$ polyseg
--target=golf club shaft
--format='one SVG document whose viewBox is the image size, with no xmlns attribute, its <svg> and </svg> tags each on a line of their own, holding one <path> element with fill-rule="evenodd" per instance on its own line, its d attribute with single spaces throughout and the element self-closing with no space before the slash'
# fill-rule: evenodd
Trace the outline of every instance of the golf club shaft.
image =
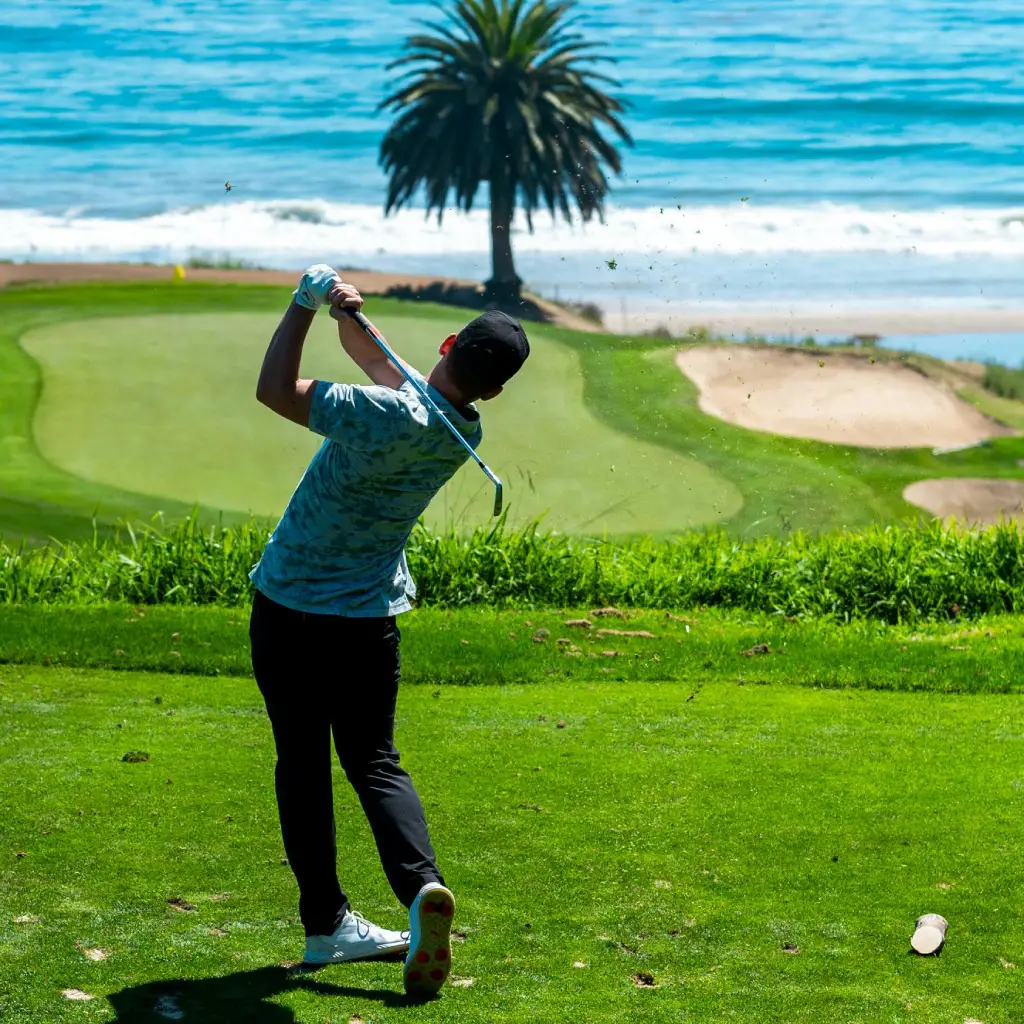
<svg viewBox="0 0 1024 1024">
<path fill-rule="evenodd" d="M 503 486 L 501 481 L 480 458 L 472 447 L 427 392 L 419 380 L 409 373 L 405 366 L 393 351 L 387 342 L 360 311 L 345 310 L 377 345 L 406 381 L 414 388 L 425 403 L 441 420 L 450 432 L 466 450 L 495 487 L 494 517 L 501 514 L 503 502 Z"/>
</svg>

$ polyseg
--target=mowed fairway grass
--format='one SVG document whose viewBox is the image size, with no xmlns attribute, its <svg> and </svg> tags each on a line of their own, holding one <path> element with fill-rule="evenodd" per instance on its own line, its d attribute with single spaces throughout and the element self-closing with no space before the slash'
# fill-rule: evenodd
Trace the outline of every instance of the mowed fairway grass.
<svg viewBox="0 0 1024 1024">
<path fill-rule="evenodd" d="M 6 1023 L 82 1021 L 439 1022 L 722 1021 L 888 1024 L 898 1022 L 1018 1024 L 1023 1005 L 1024 907 L 1018 898 L 1024 785 L 1024 711 L 1015 696 L 876 693 L 710 682 L 694 696 L 689 685 L 586 682 L 498 687 L 408 686 L 401 695 L 398 742 L 423 794 L 446 875 L 459 898 L 453 986 L 435 1004 L 408 1006 L 394 962 L 338 966 L 307 976 L 287 970 L 302 950 L 293 884 L 282 854 L 273 796 L 271 733 L 254 685 L 249 679 L 7 666 L 0 671 L 5 808 L 0 823 L 0 1015 Z M 336 795 L 342 876 L 360 911 L 387 925 L 401 927 L 403 916 L 382 877 L 359 806 L 339 774 Z M 950 919 L 949 943 L 940 958 L 918 959 L 907 951 L 916 916 L 937 911 Z M 150 755 L 142 764 L 121 760 L 130 749 Z M 72 989 L 94 998 L 71 1001 L 61 993 Z"/>
<path fill-rule="evenodd" d="M 317 438 L 257 405 L 253 394 L 264 351 L 279 318 L 273 313 L 227 313 L 91 319 L 82 324 L 60 324 L 27 332 L 20 344 L 43 368 L 45 384 L 35 422 L 35 434 L 43 456 L 71 474 L 105 485 L 212 507 L 267 516 L 279 515 L 316 446 Z M 661 533 L 728 519 L 743 503 L 738 489 L 695 459 L 624 434 L 600 422 L 584 405 L 579 355 L 528 324 L 533 356 L 499 399 L 481 405 L 486 435 L 480 453 L 506 481 L 512 523 L 524 523 L 544 514 L 546 526 L 568 532 Z M 381 315 L 374 320 L 403 357 L 426 373 L 438 357 L 438 344 L 474 314 L 452 309 L 446 318 Z M 475 525 L 487 519 L 494 492 L 477 467 L 468 464 L 434 501 L 426 520 L 435 527 Z M 367 383 L 339 346 L 335 322 L 321 314 L 307 343 L 302 373 L 321 379 Z"/>
<path fill-rule="evenodd" d="M 13 541 L 85 538 L 122 520 L 181 519 L 197 504 L 202 521 L 278 516 L 317 442 L 311 435 L 278 419 L 254 401 L 255 378 L 271 331 L 289 299 L 288 289 L 256 285 L 211 285 L 188 282 L 10 288 L 0 292 L 0 536 Z M 888 451 L 845 447 L 751 431 L 713 419 L 699 410 L 697 389 L 674 365 L 679 346 L 702 341 L 580 333 L 547 325 L 528 325 L 535 354 L 506 394 L 483 407 L 486 436 L 480 453 L 506 481 L 513 524 L 544 516 L 545 527 L 573 533 L 670 535 L 694 527 L 722 525 L 738 536 L 853 529 L 920 514 L 902 499 L 903 488 L 917 480 L 944 476 L 1019 477 L 1024 437 L 998 438 L 989 446 L 937 456 L 927 449 Z M 469 310 L 373 297 L 366 307 L 403 355 L 427 371 L 441 339 L 475 315 Z M 426 516 L 430 526 L 465 530 L 490 521 L 489 486 L 476 468 L 467 468 L 441 493 Z M 304 370 L 312 376 L 358 382 L 361 377 L 340 349 L 332 321 L 319 318 L 307 348 Z M 1017 403 L 1003 417 L 1024 422 L 1024 405 Z"/>
</svg>

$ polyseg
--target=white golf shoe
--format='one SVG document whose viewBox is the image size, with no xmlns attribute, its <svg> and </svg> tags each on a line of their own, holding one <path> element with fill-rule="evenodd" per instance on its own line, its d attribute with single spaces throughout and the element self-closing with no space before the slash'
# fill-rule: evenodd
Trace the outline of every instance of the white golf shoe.
<svg viewBox="0 0 1024 1024">
<path fill-rule="evenodd" d="M 404 986 L 408 995 L 419 997 L 428 997 L 436 994 L 445 983 L 451 968 L 451 946 L 450 935 L 455 906 L 454 895 L 446 888 L 437 882 L 424 885 L 415 899 L 410 909 L 409 951 L 403 971 Z"/>
<path fill-rule="evenodd" d="M 368 921 L 356 912 L 348 911 L 333 934 L 325 936 L 308 936 L 303 964 L 318 965 L 344 962 L 403 953 L 409 949 L 410 936 L 408 931 L 402 932 L 384 929 Z"/>
</svg>

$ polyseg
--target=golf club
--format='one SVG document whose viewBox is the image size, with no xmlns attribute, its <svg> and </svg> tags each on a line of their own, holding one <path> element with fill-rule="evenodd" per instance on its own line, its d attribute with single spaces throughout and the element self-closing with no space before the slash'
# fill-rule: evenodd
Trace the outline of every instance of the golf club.
<svg viewBox="0 0 1024 1024">
<path fill-rule="evenodd" d="M 466 450 L 495 487 L 495 497 L 493 513 L 495 517 L 501 515 L 503 504 L 503 486 L 501 481 L 482 460 L 428 393 L 418 380 L 411 375 L 383 337 L 361 312 L 343 309 L 337 306 L 331 306 L 331 316 L 336 320 L 345 314 L 355 320 L 364 331 L 376 344 L 409 384 L 414 388 L 425 403 L 437 415 L 452 434 Z"/>
</svg>

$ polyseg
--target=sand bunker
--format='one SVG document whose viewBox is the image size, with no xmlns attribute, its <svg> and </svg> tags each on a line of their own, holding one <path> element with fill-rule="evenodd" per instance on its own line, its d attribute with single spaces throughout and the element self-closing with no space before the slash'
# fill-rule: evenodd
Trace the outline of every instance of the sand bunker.
<svg viewBox="0 0 1024 1024">
<path fill-rule="evenodd" d="M 950 478 L 919 481 L 906 488 L 903 495 L 905 500 L 942 519 L 954 519 L 972 525 L 988 525 L 1011 519 L 1024 519 L 1024 480 L 1002 479 Z"/>
<path fill-rule="evenodd" d="M 750 429 L 840 444 L 882 448 L 951 447 L 1015 433 L 984 416 L 945 385 L 906 367 L 850 356 L 807 353 L 753 346 L 735 345 L 690 348 L 677 353 L 677 365 L 700 388 L 700 408 L 710 415 Z"/>
</svg>

